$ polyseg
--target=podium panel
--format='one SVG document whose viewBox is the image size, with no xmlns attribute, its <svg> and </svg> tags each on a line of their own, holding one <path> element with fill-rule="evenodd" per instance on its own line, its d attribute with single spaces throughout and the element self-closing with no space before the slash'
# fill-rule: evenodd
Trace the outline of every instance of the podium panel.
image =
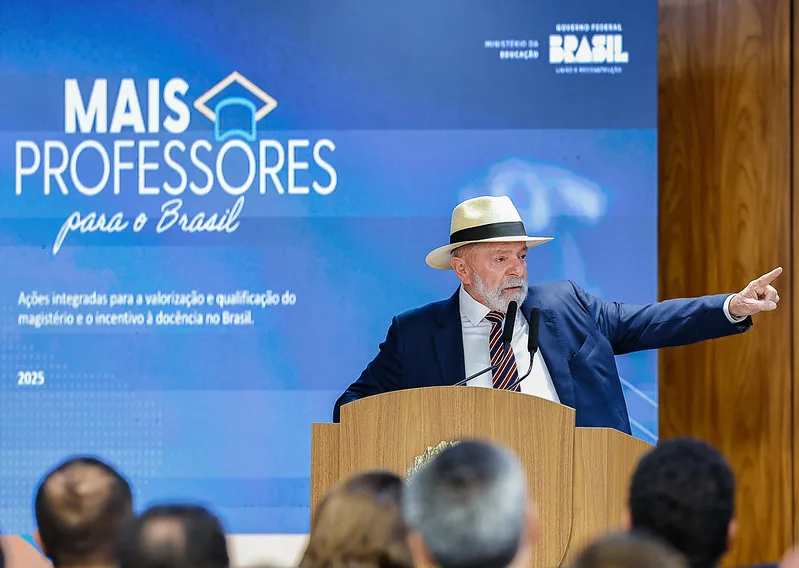
<svg viewBox="0 0 799 568">
<path fill-rule="evenodd" d="M 368 469 L 384 468 L 405 476 L 418 457 L 440 444 L 468 438 L 489 440 L 506 446 L 517 454 L 525 468 L 530 496 L 538 506 L 542 533 L 531 566 L 545 568 L 557 567 L 596 534 L 620 526 L 627 483 L 637 459 L 652 446 L 613 430 L 574 428 L 575 414 L 572 408 L 526 394 L 486 388 L 433 387 L 398 391 L 368 397 L 342 406 L 340 424 L 313 424 L 312 445 L 311 504 L 314 509 L 332 483 Z"/>
</svg>

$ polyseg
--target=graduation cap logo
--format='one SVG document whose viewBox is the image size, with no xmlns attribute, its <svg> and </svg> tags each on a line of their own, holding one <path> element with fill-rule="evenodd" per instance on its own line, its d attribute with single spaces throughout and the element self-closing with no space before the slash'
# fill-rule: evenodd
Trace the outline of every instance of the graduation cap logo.
<svg viewBox="0 0 799 568">
<path fill-rule="evenodd" d="M 195 100 L 194 107 L 214 124 L 214 137 L 216 141 L 221 142 L 234 136 L 242 136 L 246 141 L 255 142 L 257 133 L 256 124 L 277 107 L 277 101 L 272 97 L 241 74 L 236 70 Z"/>
</svg>

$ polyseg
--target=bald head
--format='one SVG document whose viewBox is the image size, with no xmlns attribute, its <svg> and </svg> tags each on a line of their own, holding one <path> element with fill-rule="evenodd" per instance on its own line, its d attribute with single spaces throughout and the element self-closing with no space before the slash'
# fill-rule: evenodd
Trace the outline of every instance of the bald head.
<svg viewBox="0 0 799 568">
<path fill-rule="evenodd" d="M 113 563 L 115 545 L 121 523 L 133 514 L 131 489 L 127 481 L 112 467 L 96 459 L 83 457 L 69 460 L 61 464 L 45 477 L 37 492 L 35 504 L 35 511 L 39 534 L 44 551 L 52 560 L 55 566 L 78 566 L 91 563 Z"/>
</svg>

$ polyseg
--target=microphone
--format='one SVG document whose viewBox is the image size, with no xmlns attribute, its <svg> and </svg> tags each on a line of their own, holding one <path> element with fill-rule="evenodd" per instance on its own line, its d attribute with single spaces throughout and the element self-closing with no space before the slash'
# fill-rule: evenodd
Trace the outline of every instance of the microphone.
<svg viewBox="0 0 799 568">
<path fill-rule="evenodd" d="M 517 311 L 517 303 L 514 301 L 510 301 L 505 317 L 501 338 L 503 345 L 503 349 L 506 351 L 509 347 L 512 341 L 514 324 Z M 453 386 L 463 386 L 471 380 L 488 372 L 496 370 L 500 366 L 502 362 L 500 362 L 484 369 L 454 384 Z"/>
<path fill-rule="evenodd" d="M 532 370 L 534 358 L 539 346 L 539 334 L 540 312 L 540 308 L 532 308 L 529 324 L 528 343 L 528 350 L 530 354 L 530 363 L 527 373 L 509 386 L 507 390 L 513 390 L 525 379 L 529 376 Z"/>
<path fill-rule="evenodd" d="M 531 315 L 529 323 L 528 350 L 531 354 L 531 357 L 535 355 L 539 347 L 539 336 L 540 314 L 540 308 L 532 308 Z"/>
<path fill-rule="evenodd" d="M 505 353 L 512 343 L 514 327 L 517 310 L 517 304 L 515 301 L 511 301 L 508 306 L 505 317 L 503 330 L 501 338 L 503 345 L 503 349 Z"/>
</svg>

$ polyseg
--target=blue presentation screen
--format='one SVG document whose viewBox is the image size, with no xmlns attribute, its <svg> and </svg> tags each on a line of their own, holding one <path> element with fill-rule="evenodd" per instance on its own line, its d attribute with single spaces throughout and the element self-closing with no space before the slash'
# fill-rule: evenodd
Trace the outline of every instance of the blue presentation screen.
<svg viewBox="0 0 799 568">
<path fill-rule="evenodd" d="M 657 135 L 656 2 L 648 0 L 510 0 L 310 1 L 6 1 L 1 4 L 0 177 L 1 350 L 0 366 L 0 524 L 7 533 L 32 531 L 31 494 L 40 476 L 57 461 L 76 453 L 98 454 L 121 468 L 134 482 L 138 506 L 170 498 L 200 500 L 219 511 L 231 533 L 305 533 L 309 527 L 310 424 L 331 421 L 334 401 L 374 356 L 394 314 L 451 295 L 458 284 L 453 274 L 427 268 L 424 255 L 448 240 L 450 212 L 459 201 L 478 195 L 510 195 L 530 232 L 556 239 L 529 254 L 530 281 L 570 278 L 604 299 L 643 303 L 656 300 Z M 656 353 L 620 357 L 618 362 L 636 435 L 650 442 L 657 437 Z"/>
</svg>

